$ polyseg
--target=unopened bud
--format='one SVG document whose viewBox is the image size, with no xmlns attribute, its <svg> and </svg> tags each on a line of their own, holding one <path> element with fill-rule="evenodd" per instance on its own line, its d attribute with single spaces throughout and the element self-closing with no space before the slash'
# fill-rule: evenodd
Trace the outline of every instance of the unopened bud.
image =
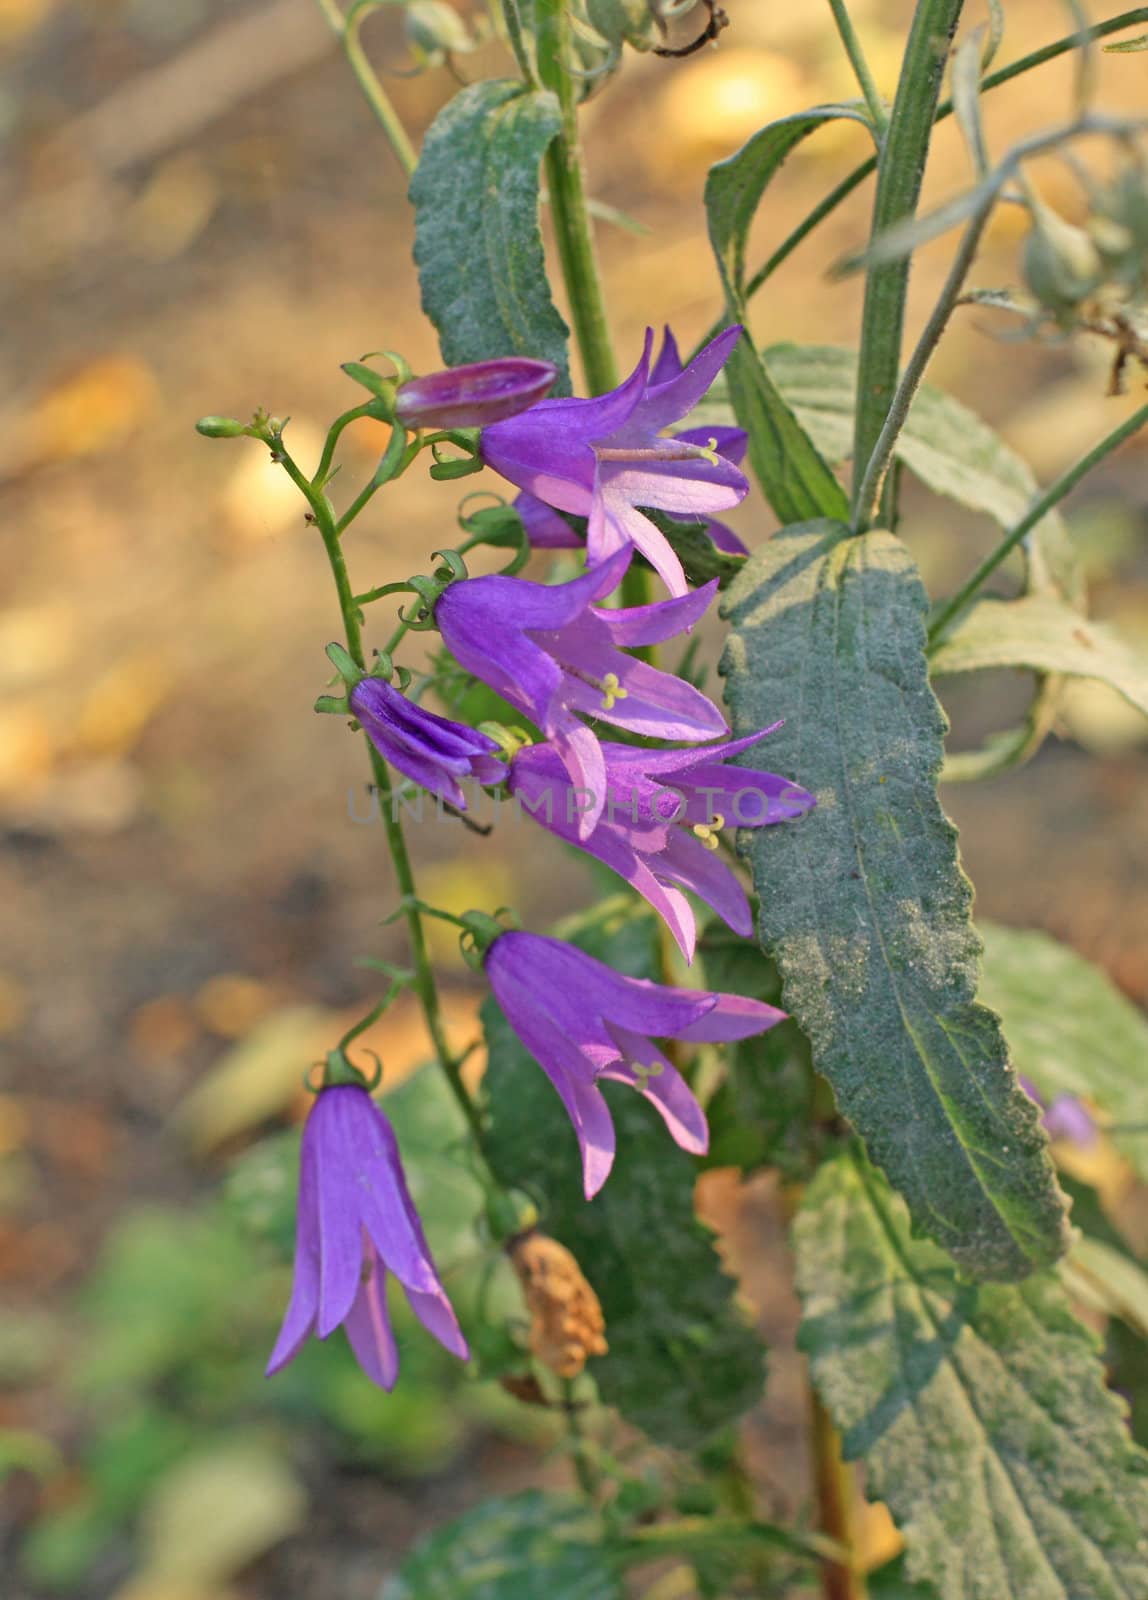
<svg viewBox="0 0 1148 1600">
<path fill-rule="evenodd" d="M 199 419 L 195 425 L 196 431 L 203 436 L 210 438 L 228 438 L 242 436 L 248 432 L 248 426 L 237 419 L 219 416 L 206 416 Z"/>
<path fill-rule="evenodd" d="M 1084 229 L 1069 223 L 1035 197 L 1031 201 L 1032 227 L 1024 242 L 1022 268 L 1027 286 L 1042 306 L 1058 317 L 1068 313 L 1097 288 L 1103 276 L 1103 263 L 1095 242 Z"/>
<path fill-rule="evenodd" d="M 469 53 L 476 48 L 476 43 L 469 33 L 460 15 L 443 0 L 413 0 L 405 9 L 405 25 L 408 41 L 416 58 L 426 66 L 440 65 L 449 55 Z"/>
<path fill-rule="evenodd" d="M 456 367 L 407 381 L 400 386 L 395 396 L 395 415 L 409 429 L 429 428 L 446 429 L 486 426 L 525 410 L 547 395 L 558 373 L 551 363 L 524 357 L 507 357 Z"/>
</svg>

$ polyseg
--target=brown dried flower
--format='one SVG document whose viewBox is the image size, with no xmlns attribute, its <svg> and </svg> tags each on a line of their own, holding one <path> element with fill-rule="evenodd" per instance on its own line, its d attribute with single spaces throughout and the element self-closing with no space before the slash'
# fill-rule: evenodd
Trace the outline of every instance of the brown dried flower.
<svg viewBox="0 0 1148 1600">
<path fill-rule="evenodd" d="M 520 1280 L 531 1319 L 529 1343 L 532 1354 L 559 1377 L 569 1379 L 581 1373 L 589 1357 L 606 1354 L 608 1347 L 604 1334 L 605 1322 L 599 1301 L 572 1253 L 564 1245 L 534 1229 L 513 1239 L 508 1246 L 509 1256 Z"/>
</svg>

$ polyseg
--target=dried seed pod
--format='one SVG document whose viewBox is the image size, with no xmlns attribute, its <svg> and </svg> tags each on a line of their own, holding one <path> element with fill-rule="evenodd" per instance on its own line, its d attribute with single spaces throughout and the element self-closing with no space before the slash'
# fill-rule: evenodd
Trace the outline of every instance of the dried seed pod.
<svg viewBox="0 0 1148 1600">
<path fill-rule="evenodd" d="M 609 1349 L 604 1336 L 605 1322 L 599 1301 L 572 1253 L 557 1241 L 533 1229 L 509 1242 L 508 1253 L 521 1283 L 531 1319 L 529 1343 L 532 1354 L 559 1377 L 570 1379 L 581 1373 L 589 1357 L 603 1355 Z"/>
</svg>

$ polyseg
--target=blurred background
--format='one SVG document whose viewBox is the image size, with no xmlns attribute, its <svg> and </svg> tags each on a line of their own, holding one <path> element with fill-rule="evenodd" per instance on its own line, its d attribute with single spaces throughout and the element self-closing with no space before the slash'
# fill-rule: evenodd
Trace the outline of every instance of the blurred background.
<svg viewBox="0 0 1148 1600">
<path fill-rule="evenodd" d="M 381 829 L 367 825 L 362 752 L 337 720 L 311 715 L 337 619 L 320 549 L 293 492 L 254 442 L 208 443 L 192 431 L 199 414 L 289 413 L 294 453 L 312 462 L 329 420 L 360 398 L 338 363 L 390 345 L 422 371 L 437 365 L 434 338 L 419 314 L 403 180 L 312 0 L 0 0 L 0 208 L 0 1056 L 0 1558 L 12 1600 L 205 1600 L 214 1597 L 368 1600 L 418 1534 L 493 1490 L 568 1479 L 549 1421 L 490 1384 L 467 1385 L 427 1338 L 404 1340 L 404 1376 L 393 1398 L 376 1393 L 334 1339 L 268 1386 L 260 1374 L 286 1291 L 292 1196 L 277 1142 L 302 1109 L 301 1073 L 377 993 L 361 957 L 403 958 Z M 599 230 L 621 366 L 628 369 L 651 318 L 692 344 L 720 310 L 700 195 L 706 169 L 771 118 L 854 92 L 825 8 L 732 0 L 720 46 L 679 62 L 636 56 L 585 112 L 591 194 L 633 221 Z M 1029 768 L 981 787 L 946 790 L 983 915 L 1053 932 L 1103 965 L 1133 999 L 1148 1000 L 1148 818 L 1143 721 L 1092 685 L 1072 691 L 1061 732 Z M 1084 340 L 1035 343 L 981 309 L 962 310 L 929 375 L 996 424 L 1046 482 L 1143 399 L 1140 372 L 1123 398 L 1106 397 L 1110 351 Z M 698 1198 L 774 1352 L 769 1391 L 746 1433 L 767 1500 L 790 1513 L 803 1505 L 803 1398 L 781 1224 L 768 1177 L 740 1189 L 720 1172 L 705 1175 Z M 513 902 L 532 927 L 590 900 L 594 884 L 544 836 L 479 839 L 450 824 L 413 830 L 423 895 L 453 909 Z M 415 1072 L 425 1053 L 417 1017 L 401 1005 L 373 1035 L 396 1090 L 396 1116 L 455 1283 L 473 1271 L 472 1191 L 449 1157 L 450 1115 Z M 1144 642 L 1148 633 L 1143 439 L 1109 462 L 1069 506 L 1097 613 Z M 858 287 L 827 269 L 863 239 L 872 192 L 864 187 L 779 273 L 755 305 L 755 338 L 855 343 Z M 360 589 L 426 569 L 431 548 L 455 542 L 454 505 L 483 479 L 434 485 L 419 468 L 377 500 L 353 530 L 350 553 Z M 840 123 L 803 145 L 773 187 L 756 227 L 754 263 L 866 152 L 862 130 Z M 995 540 L 990 525 L 911 490 L 905 527 L 933 591 L 952 585 Z M 457 87 L 445 67 L 414 74 L 398 8 L 371 18 L 363 37 L 415 137 Z M 988 98 L 987 125 L 997 151 L 1068 106 L 1072 67 L 1061 61 Z M 957 749 L 1011 723 L 1027 701 L 1022 680 L 946 685 Z M 891 92 L 911 6 L 906 0 L 854 4 L 881 86 Z M 1010 0 L 1004 61 L 1064 31 L 1062 8 Z M 998 215 L 974 276 L 981 287 L 1014 283 L 1022 215 Z M 455 1037 L 471 1039 L 480 996 L 447 935 L 438 946 Z M 1110 109 L 1143 107 L 1148 56 L 1101 58 L 1101 97 Z M 950 122 L 938 134 L 930 197 L 967 185 L 968 159 Z M 947 266 L 951 239 L 921 251 L 912 288 L 917 325 Z M 386 435 L 371 423 L 346 434 L 345 482 L 368 473 Z M 1039 170 L 1043 195 L 1071 217 L 1082 197 L 1065 165 Z M 496 41 L 454 61 L 467 80 L 505 70 Z M 753 496 L 733 519 L 752 547 L 775 525 Z M 896 1547 L 875 1514 L 873 1558 Z"/>
</svg>

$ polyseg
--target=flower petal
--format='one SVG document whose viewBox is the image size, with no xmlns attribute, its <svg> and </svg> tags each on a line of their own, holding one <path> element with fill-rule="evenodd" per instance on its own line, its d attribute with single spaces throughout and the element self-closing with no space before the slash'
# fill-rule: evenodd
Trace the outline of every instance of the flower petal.
<svg viewBox="0 0 1148 1600">
<path fill-rule="evenodd" d="M 398 1351 L 387 1304 L 386 1269 L 368 1244 L 369 1269 L 363 1280 L 345 1324 L 345 1330 L 359 1365 L 368 1378 L 386 1391 L 392 1390 L 397 1379 L 399 1366 Z"/>
<path fill-rule="evenodd" d="M 449 1352 L 465 1361 L 470 1357 L 469 1347 L 460 1327 L 455 1312 L 441 1284 L 435 1290 L 424 1292 L 407 1289 L 407 1298 L 415 1314 L 426 1329 Z"/>
<path fill-rule="evenodd" d="M 643 515 L 627 496 L 625 475 L 602 468 L 598 476 L 587 527 L 587 555 L 589 560 L 597 562 L 630 543 L 645 556 L 672 596 L 686 595 L 689 587 L 682 564 L 666 537 L 649 518 Z"/>
<path fill-rule="evenodd" d="M 409 1192 L 394 1131 L 382 1108 L 373 1101 L 365 1089 L 347 1086 L 323 1092 L 356 1097 L 356 1118 L 346 1140 L 347 1170 L 356 1194 L 361 1223 L 385 1265 L 408 1289 L 428 1290 L 438 1287 L 439 1280 L 414 1203 Z"/>
<path fill-rule="evenodd" d="M 614 645 L 621 648 L 641 647 L 664 642 L 691 629 L 704 616 L 717 592 L 718 580 L 714 579 L 687 595 L 636 607 L 611 610 L 598 610 L 594 614 L 606 628 Z"/>
<path fill-rule="evenodd" d="M 540 499 L 524 490 L 520 492 L 513 502 L 513 506 L 522 520 L 528 541 L 532 548 L 583 548 L 584 541 L 561 515 Z"/>
<path fill-rule="evenodd" d="M 304 1137 L 301 1151 L 299 1188 L 296 1217 L 296 1247 L 291 1298 L 266 1369 L 266 1375 L 271 1376 L 295 1357 L 315 1326 L 319 1294 L 319 1271 L 318 1190 L 314 1142 Z"/>
<path fill-rule="evenodd" d="M 625 1060 L 603 1071 L 602 1076 L 633 1086 L 659 1111 L 677 1145 L 693 1154 L 704 1155 L 709 1147 L 709 1128 L 702 1107 L 680 1074 L 649 1040 L 621 1028 L 614 1028 Z M 633 1062 L 654 1070 L 647 1075 L 634 1071 Z"/>
<path fill-rule="evenodd" d="M 631 421 L 631 426 L 637 425 L 656 434 L 688 414 L 708 391 L 728 358 L 742 333 L 741 325 L 734 325 L 719 334 L 701 350 L 680 374 L 657 386 L 647 390 Z"/>
<path fill-rule="evenodd" d="M 787 1018 L 788 1014 L 763 1002 L 739 995 L 717 993 L 709 995 L 715 1004 L 695 1022 L 673 1035 L 681 1040 L 700 1042 L 725 1042 L 742 1039 L 764 1032 Z"/>
<path fill-rule="evenodd" d="M 352 1165 L 359 1094 L 366 1094 L 348 1086 L 321 1090 L 312 1108 L 303 1137 L 314 1139 L 318 1196 L 318 1219 L 320 1242 L 320 1273 L 317 1330 L 319 1338 L 326 1338 L 350 1311 L 361 1280 L 363 1251 L 358 1194 Z"/>
</svg>

